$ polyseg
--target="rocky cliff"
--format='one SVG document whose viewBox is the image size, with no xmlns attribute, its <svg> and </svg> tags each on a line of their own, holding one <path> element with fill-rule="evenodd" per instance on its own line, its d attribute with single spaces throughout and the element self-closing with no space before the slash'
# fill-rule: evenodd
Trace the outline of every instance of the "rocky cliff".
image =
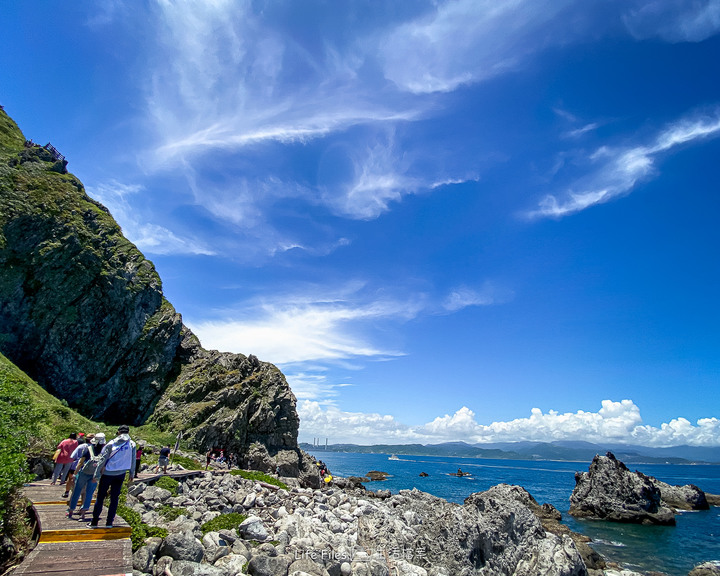
<svg viewBox="0 0 720 576">
<path fill-rule="evenodd" d="M 575 474 L 576 485 L 570 499 L 571 504 L 569 512 L 572 516 L 595 518 L 618 522 L 646 524 L 675 525 L 674 513 L 662 500 L 660 488 L 656 487 L 650 478 L 638 472 L 633 473 L 609 451 L 605 456 L 596 455 L 587 472 Z"/>
<path fill-rule="evenodd" d="M 215 445 L 243 454 L 253 442 L 265 446 L 270 455 L 288 449 L 301 460 L 296 441 L 299 423 L 295 399 L 279 369 L 255 358 L 204 350 L 170 303 L 163 297 L 162 284 L 153 264 L 127 239 L 107 209 L 87 195 L 81 182 L 66 170 L 66 163 L 53 148 L 36 146 L 27 140 L 12 119 L 0 108 L 0 351 L 54 395 L 87 416 L 108 422 L 140 424 L 149 420 L 173 431 L 183 430 L 193 447 L 200 450 Z"/>
</svg>

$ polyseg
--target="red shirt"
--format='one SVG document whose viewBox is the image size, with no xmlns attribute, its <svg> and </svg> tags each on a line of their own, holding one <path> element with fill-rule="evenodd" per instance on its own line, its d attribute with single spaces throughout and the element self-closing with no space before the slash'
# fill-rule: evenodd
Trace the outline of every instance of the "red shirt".
<svg viewBox="0 0 720 576">
<path fill-rule="evenodd" d="M 62 441 L 58 446 L 60 453 L 55 463 L 64 464 L 71 463 L 73 460 L 71 455 L 75 449 L 78 445 L 77 440 L 69 439 L 69 438 Z"/>
</svg>

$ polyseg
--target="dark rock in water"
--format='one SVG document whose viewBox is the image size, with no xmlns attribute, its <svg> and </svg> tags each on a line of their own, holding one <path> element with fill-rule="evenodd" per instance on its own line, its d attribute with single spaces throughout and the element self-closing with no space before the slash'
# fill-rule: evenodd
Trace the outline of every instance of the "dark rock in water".
<svg viewBox="0 0 720 576">
<path fill-rule="evenodd" d="M 711 494 L 706 492 L 705 494 L 706 498 L 707 501 L 710 506 L 720 506 L 720 495 Z"/>
<path fill-rule="evenodd" d="M 427 477 L 430 475 L 424 472 L 422 472 L 418 475 L 421 477 Z"/>
<path fill-rule="evenodd" d="M 389 476 L 389 474 L 381 471 L 372 470 L 366 474 L 366 478 L 370 481 L 382 481 L 386 480 Z"/>
<path fill-rule="evenodd" d="M 701 489 L 696 486 L 691 484 L 682 486 L 671 485 L 661 481 L 653 477 L 646 477 L 660 490 L 662 502 L 666 505 L 675 509 L 688 510 L 708 510 L 709 506 L 706 495 Z"/>
<path fill-rule="evenodd" d="M 720 576 L 720 567 L 717 563 L 713 562 L 708 562 L 697 565 L 693 568 L 687 576 Z"/>
<path fill-rule="evenodd" d="M 339 477 L 333 477 L 333 484 L 337 487 L 347 490 L 353 490 L 357 489 L 363 491 L 367 490 L 363 484 L 367 479 L 361 477 L 353 476 L 345 478 Z"/>
<path fill-rule="evenodd" d="M 673 511 L 662 504 L 660 490 L 643 474 L 631 472 L 622 462 L 618 461 L 612 453 L 608 452 L 606 456 L 595 455 L 588 472 L 575 474 L 576 485 L 570 499 L 571 504 L 569 513 L 574 516 L 600 519 L 618 522 L 667 525 L 676 525 Z"/>
</svg>

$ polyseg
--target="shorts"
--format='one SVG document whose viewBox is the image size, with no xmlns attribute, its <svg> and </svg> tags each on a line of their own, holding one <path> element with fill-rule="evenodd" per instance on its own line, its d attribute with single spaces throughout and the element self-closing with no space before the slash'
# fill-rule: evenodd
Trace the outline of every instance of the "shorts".
<svg viewBox="0 0 720 576">
<path fill-rule="evenodd" d="M 169 463 L 169 459 L 165 457 L 159 457 L 159 460 L 158 465 L 163 467 L 168 465 Z"/>
</svg>

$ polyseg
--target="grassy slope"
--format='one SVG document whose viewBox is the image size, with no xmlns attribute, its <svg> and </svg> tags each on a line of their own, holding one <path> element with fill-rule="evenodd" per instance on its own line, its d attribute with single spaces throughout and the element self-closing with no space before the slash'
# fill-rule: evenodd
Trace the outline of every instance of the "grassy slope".
<svg viewBox="0 0 720 576">
<path fill-rule="evenodd" d="M 25 389 L 42 416 L 38 426 L 38 435 L 32 441 L 27 456 L 50 456 L 58 442 L 67 437 L 70 432 L 104 432 L 109 439 L 115 436 L 116 427 L 93 421 L 84 417 L 47 392 L 12 363 L 4 355 L 0 354 L 0 380 L 7 383 L 11 386 Z M 148 425 L 131 429 L 131 435 L 136 439 L 142 439 L 152 444 L 167 444 L 174 445 L 175 437 L 170 433 L 166 433 L 158 430 L 153 426 Z"/>
</svg>

